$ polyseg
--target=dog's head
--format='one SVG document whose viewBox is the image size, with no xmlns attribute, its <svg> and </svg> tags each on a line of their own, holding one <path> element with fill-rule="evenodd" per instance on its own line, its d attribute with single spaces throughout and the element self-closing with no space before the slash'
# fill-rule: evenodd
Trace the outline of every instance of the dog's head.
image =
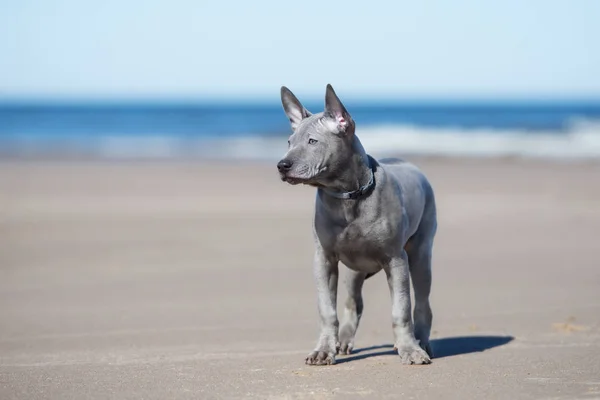
<svg viewBox="0 0 600 400">
<path fill-rule="evenodd" d="M 281 99 L 284 110 L 291 123 L 292 133 L 288 141 L 288 151 L 277 165 L 281 179 L 291 184 L 308 184 L 316 186 L 324 186 L 346 166 L 353 154 L 352 148 L 355 124 L 351 117 L 339 99 L 331 85 L 327 85 L 324 111 L 317 114 L 312 114 L 305 108 L 291 91 L 284 86 L 281 90 Z"/>
</svg>

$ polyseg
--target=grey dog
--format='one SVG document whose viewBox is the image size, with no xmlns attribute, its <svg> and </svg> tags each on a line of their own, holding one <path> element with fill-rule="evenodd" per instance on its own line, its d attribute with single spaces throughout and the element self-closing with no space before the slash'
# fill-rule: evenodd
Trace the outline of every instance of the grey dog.
<svg viewBox="0 0 600 400">
<path fill-rule="evenodd" d="M 331 86 L 327 84 L 324 111 L 312 115 L 286 86 L 281 88 L 281 100 L 293 132 L 289 139 L 287 153 L 277 166 L 281 179 L 293 185 L 302 183 L 317 187 L 316 203 L 313 230 L 316 249 L 314 259 L 314 277 L 316 282 L 321 329 L 316 347 L 304 361 L 310 365 L 322 365 L 335 364 L 335 354 L 350 354 L 363 309 L 362 288 L 364 280 L 383 269 L 386 275 L 392 302 L 392 322 L 396 348 L 403 364 L 429 364 L 433 356 L 429 340 L 432 321 L 432 313 L 429 300 L 432 279 L 431 270 L 432 247 L 437 228 L 436 208 L 433 189 L 424 174 L 412 164 L 398 159 L 383 159 L 378 161 L 366 153 L 355 133 L 355 123 Z M 344 320 L 340 329 L 337 314 L 338 265 L 340 261 L 350 269 L 346 283 L 348 294 L 344 312 Z M 414 324 L 411 315 L 410 279 L 413 283 L 415 301 Z"/>
</svg>

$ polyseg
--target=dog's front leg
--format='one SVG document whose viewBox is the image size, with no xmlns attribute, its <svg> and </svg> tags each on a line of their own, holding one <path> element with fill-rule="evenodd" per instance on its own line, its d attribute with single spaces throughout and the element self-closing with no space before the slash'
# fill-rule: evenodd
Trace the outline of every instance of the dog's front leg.
<svg viewBox="0 0 600 400">
<path fill-rule="evenodd" d="M 404 364 L 429 364 L 431 361 L 428 355 L 419 345 L 414 335 L 411 314 L 410 283 L 408 260 L 407 253 L 403 250 L 401 254 L 391 260 L 389 264 L 385 267 L 392 303 L 392 318 L 395 341 L 395 346 Z"/>
<path fill-rule="evenodd" d="M 314 276 L 316 283 L 318 299 L 318 308 L 321 324 L 321 332 L 315 349 L 308 356 L 305 361 L 309 365 L 328 365 L 335 364 L 336 344 L 338 341 L 338 331 L 339 325 L 336 306 L 337 300 L 338 270 L 338 260 L 333 257 L 328 257 L 321 248 L 318 248 L 315 254 L 314 265 Z"/>
</svg>

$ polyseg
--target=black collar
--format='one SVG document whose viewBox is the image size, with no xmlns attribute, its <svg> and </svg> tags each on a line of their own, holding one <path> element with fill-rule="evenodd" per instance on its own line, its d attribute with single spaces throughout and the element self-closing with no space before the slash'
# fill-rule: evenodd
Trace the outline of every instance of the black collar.
<svg viewBox="0 0 600 400">
<path fill-rule="evenodd" d="M 322 188 L 325 193 L 339 199 L 353 199 L 351 200 L 357 199 L 369 193 L 373 189 L 375 185 L 374 170 L 372 166 L 370 168 L 371 176 L 369 182 L 365 185 L 356 190 L 348 192 L 337 192 L 326 188 Z"/>
</svg>

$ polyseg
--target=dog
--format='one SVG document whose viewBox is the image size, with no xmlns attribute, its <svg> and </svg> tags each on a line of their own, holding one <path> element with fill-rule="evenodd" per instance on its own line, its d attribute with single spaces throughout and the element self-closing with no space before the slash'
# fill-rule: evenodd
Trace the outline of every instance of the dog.
<svg viewBox="0 0 600 400">
<path fill-rule="evenodd" d="M 391 310 L 395 347 L 403 364 L 430 364 L 433 355 L 429 340 L 432 322 L 432 312 L 429 299 L 432 280 L 431 264 L 433 243 L 437 228 L 437 219 L 434 192 L 428 179 L 415 165 L 400 159 L 375 159 L 366 153 L 355 131 L 355 123 L 329 83 L 326 88 L 324 112 L 311 114 L 288 88 L 281 86 L 281 101 L 292 128 L 287 153 L 277 164 L 280 179 L 292 185 L 303 184 L 317 187 L 313 232 L 315 247 L 313 274 L 316 284 L 321 328 L 316 347 L 306 356 L 305 363 L 309 365 L 331 365 L 336 363 L 335 354 L 351 354 L 363 309 L 362 288 L 364 281 L 381 270 L 385 271 L 391 297 Z M 348 295 L 345 305 L 343 322 L 340 329 L 337 314 L 338 265 L 340 261 L 350 270 L 346 284 Z M 412 278 L 415 301 L 414 314 L 411 319 L 410 282 Z"/>
</svg>

